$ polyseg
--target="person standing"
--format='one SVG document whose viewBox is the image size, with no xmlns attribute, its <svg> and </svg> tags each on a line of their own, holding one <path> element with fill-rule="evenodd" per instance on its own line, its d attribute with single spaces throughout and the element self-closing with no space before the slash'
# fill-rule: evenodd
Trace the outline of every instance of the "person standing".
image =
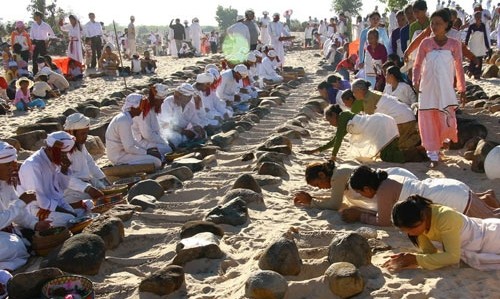
<svg viewBox="0 0 500 299">
<path fill-rule="evenodd" d="M 30 57 L 30 53 L 32 46 L 31 38 L 25 29 L 25 26 L 23 21 L 17 21 L 15 26 L 15 30 L 12 32 L 11 37 L 11 47 L 14 48 L 14 45 L 17 44 L 21 45 L 21 53 L 20 55 L 22 59 L 26 62 L 28 62 Z"/>
<path fill-rule="evenodd" d="M 192 42 L 192 46 L 195 48 L 196 52 L 195 56 L 201 55 L 201 39 L 202 33 L 203 35 L 202 29 L 199 23 L 199 19 L 195 17 L 194 19 L 193 17 L 192 23 L 189 30 L 190 31 L 190 35 Z"/>
<path fill-rule="evenodd" d="M 38 11 L 34 13 L 34 22 L 31 27 L 30 32 L 30 36 L 34 47 L 33 54 L 33 72 L 35 75 L 38 71 L 38 66 L 36 62 L 38 57 L 47 55 L 47 48 L 49 41 L 50 37 L 55 36 L 55 35 L 52 29 L 48 24 L 43 21 L 43 14 Z"/>
<path fill-rule="evenodd" d="M 86 38 L 86 42 L 90 42 L 91 48 L 91 53 L 92 51 L 91 58 L 90 67 L 95 68 L 97 64 L 97 60 L 101 57 L 102 51 L 102 38 L 103 34 L 102 27 L 100 23 L 95 21 L 95 14 L 91 12 L 88 15 L 90 20 L 84 27 L 84 35 Z M 90 62 L 86 62 L 88 66 Z"/>
<path fill-rule="evenodd" d="M 128 26 L 128 31 L 127 38 L 128 44 L 129 56 L 132 57 L 132 55 L 136 54 L 137 51 L 136 46 L 136 34 L 134 22 L 135 22 L 135 17 L 133 16 L 130 17 L 130 22 Z"/>
<path fill-rule="evenodd" d="M 248 27 L 250 35 L 250 49 L 251 51 L 256 50 L 257 45 L 259 36 L 259 30 L 257 25 L 255 22 L 255 16 L 254 11 L 248 9 L 245 13 L 245 20 L 242 22 Z"/>
<path fill-rule="evenodd" d="M 175 19 L 175 24 L 173 24 L 174 20 L 173 18 L 168 26 L 173 30 L 173 38 L 175 41 L 176 48 L 177 54 L 176 52 L 177 55 L 180 49 L 181 49 L 183 40 L 187 39 L 186 38 L 185 30 L 181 23 L 179 18 Z"/>
<path fill-rule="evenodd" d="M 83 65 L 82 37 L 82 28 L 78 19 L 73 15 L 69 16 L 70 24 L 63 24 L 63 19 L 60 20 L 59 25 L 61 30 L 68 33 L 68 43 L 67 56 L 71 59 L 76 61 Z"/>
<path fill-rule="evenodd" d="M 261 43 L 265 45 L 270 44 L 270 38 L 269 34 L 268 29 L 267 29 L 271 20 L 268 16 L 269 13 L 267 11 L 263 11 L 263 17 L 259 19 L 260 29 L 260 39 Z"/>
<path fill-rule="evenodd" d="M 209 39 L 211 51 L 212 54 L 216 54 L 217 53 L 218 45 L 218 39 L 216 34 L 215 31 L 211 31 Z"/>
<path fill-rule="evenodd" d="M 279 66 L 283 66 L 284 62 L 284 56 L 285 56 L 283 44 L 284 37 L 289 34 L 285 31 L 284 24 L 280 21 L 280 17 L 279 13 L 273 13 L 273 21 L 269 25 L 268 30 L 271 40 L 271 44 L 276 52 L 279 59 Z"/>
<path fill-rule="evenodd" d="M 476 11 L 474 14 L 475 23 L 471 24 L 468 29 L 465 41 L 465 44 L 467 44 L 472 52 L 476 57 L 478 61 L 477 66 L 473 67 L 471 66 L 472 71 L 475 79 L 480 79 L 483 59 L 489 52 L 490 46 L 487 35 L 487 30 L 485 24 L 481 21 L 482 15 L 480 11 Z"/>
</svg>

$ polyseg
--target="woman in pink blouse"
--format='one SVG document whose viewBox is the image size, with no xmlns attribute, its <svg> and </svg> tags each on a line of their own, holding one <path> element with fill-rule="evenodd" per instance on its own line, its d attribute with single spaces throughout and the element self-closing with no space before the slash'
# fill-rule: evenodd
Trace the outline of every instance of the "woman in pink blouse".
<svg viewBox="0 0 500 299">
<path fill-rule="evenodd" d="M 441 9 L 431 14 L 431 30 L 435 36 L 424 39 L 418 49 L 413 72 L 415 90 L 420 92 L 418 120 L 422 144 L 426 149 L 431 162 L 430 167 L 436 167 L 439 157 L 439 151 L 443 144 L 452 141 L 457 142 L 457 127 L 455 111 L 459 107 L 454 87 L 454 78 L 457 77 L 457 88 L 463 101 L 465 97 L 465 84 L 464 71 L 462 65 L 462 56 L 461 43 L 457 40 L 448 38 L 445 33 L 451 28 L 450 15 L 447 10 Z"/>
</svg>

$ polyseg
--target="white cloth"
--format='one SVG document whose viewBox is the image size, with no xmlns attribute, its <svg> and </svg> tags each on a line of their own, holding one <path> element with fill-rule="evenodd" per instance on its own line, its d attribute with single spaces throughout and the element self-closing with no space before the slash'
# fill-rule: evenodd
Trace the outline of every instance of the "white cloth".
<svg viewBox="0 0 500 299">
<path fill-rule="evenodd" d="M 131 72 L 134 73 L 140 73 L 142 71 L 141 62 L 139 59 L 132 59 L 131 62 Z"/>
<path fill-rule="evenodd" d="M 304 33 L 305 39 L 311 39 L 313 38 L 312 34 L 313 28 L 312 26 L 307 26 L 305 29 Z"/>
<path fill-rule="evenodd" d="M 475 56 L 480 57 L 485 56 L 488 50 L 485 45 L 484 37 L 484 33 L 481 31 L 474 31 L 470 36 L 469 42 L 468 45 L 471 51 Z"/>
<path fill-rule="evenodd" d="M 102 27 L 100 23 L 98 22 L 94 22 L 90 21 L 86 23 L 84 27 L 84 36 L 90 38 L 90 37 L 101 36 L 103 35 Z"/>
<path fill-rule="evenodd" d="M 271 43 L 278 56 L 280 61 L 279 64 L 280 66 L 284 65 L 284 61 L 285 55 L 284 49 L 283 42 L 278 40 L 281 37 L 288 36 L 289 34 L 285 29 L 284 23 L 280 22 L 274 22 L 274 21 L 269 24 L 268 28 L 269 36 L 270 34 Z"/>
<path fill-rule="evenodd" d="M 174 37 L 174 32 L 172 28 L 169 28 L 168 34 L 169 46 L 169 52 L 172 57 L 178 57 L 178 49 L 177 49 Z"/>
<path fill-rule="evenodd" d="M 72 203 L 73 201 L 67 196 L 69 191 L 74 190 L 83 193 L 86 188 L 90 186 L 95 186 L 91 182 L 92 179 L 98 179 L 96 180 L 104 179 L 106 176 L 98 166 L 83 144 L 81 150 L 75 148 L 72 153 L 69 154 L 68 157 L 71 162 L 70 171 L 71 171 L 70 176 L 68 187 L 65 191 L 64 196 L 68 202 Z M 86 198 L 89 198 L 88 194 Z"/>
<path fill-rule="evenodd" d="M 233 74 L 233 70 L 229 69 L 224 71 L 221 74 L 221 82 L 216 91 L 218 97 L 223 100 L 233 102 L 234 100 L 234 96 L 239 93 L 239 89 L 240 89 L 238 82 L 234 79 Z"/>
<path fill-rule="evenodd" d="M 356 158 L 373 158 L 387 145 L 399 136 L 397 125 L 394 119 L 387 115 L 379 113 L 375 113 L 371 115 L 359 114 L 354 116 L 347 124 L 347 132 L 351 134 L 350 143 L 350 149 L 348 152 Z"/>
<path fill-rule="evenodd" d="M 245 40 L 248 42 L 248 50 L 250 47 L 250 32 L 247 26 L 241 22 L 238 22 L 234 24 L 227 28 L 226 33 L 226 38 L 230 38 L 231 39 L 236 40 L 240 39 Z"/>
<path fill-rule="evenodd" d="M 260 69 L 259 77 L 263 79 L 270 80 L 272 80 L 274 83 L 278 83 L 283 81 L 283 77 L 277 74 L 277 73 L 270 58 L 269 57 L 265 57 L 262 61 Z"/>
<path fill-rule="evenodd" d="M 135 139 L 140 146 L 147 149 L 152 148 L 156 148 L 161 152 L 162 156 L 168 153 L 172 152 L 172 148 L 171 148 L 166 140 L 162 138 L 160 131 L 159 123 L 157 118 L 158 116 L 153 107 L 152 108 L 145 118 L 142 113 L 137 117 L 133 118 L 132 133 Z"/>
<path fill-rule="evenodd" d="M 72 59 L 82 64 L 84 59 L 83 55 L 83 51 L 82 34 L 83 36 L 82 28 L 77 20 L 77 22 L 74 27 L 69 23 L 64 25 L 60 27 L 62 31 L 68 32 L 68 43 L 67 56 Z"/>
<path fill-rule="evenodd" d="M 45 41 L 52 37 L 56 37 L 51 27 L 46 23 L 42 21 L 39 25 L 37 22 L 33 22 L 31 26 L 30 33 L 29 33 L 31 40 L 43 40 Z"/>
<path fill-rule="evenodd" d="M 51 70 L 47 65 L 40 70 L 39 71 L 37 75 L 46 75 L 48 76 L 48 80 L 47 82 L 55 88 L 59 90 L 59 91 L 63 91 L 69 88 L 70 84 L 69 83 L 64 76 Z"/>
<path fill-rule="evenodd" d="M 419 109 L 423 110 L 430 109 L 438 109 L 444 112 L 448 106 L 459 106 L 453 85 L 455 73 L 453 58 L 451 52 L 448 50 L 433 50 L 426 55 L 423 66 L 423 72 L 421 78 L 420 89 L 421 91 L 419 103 Z"/>
<path fill-rule="evenodd" d="M 380 99 L 376 105 L 375 112 L 378 113 L 382 113 L 393 117 L 397 124 L 401 124 L 416 120 L 415 116 L 413 112 L 409 106 L 401 102 L 395 97 L 387 94 L 383 94 Z"/>
<path fill-rule="evenodd" d="M 435 203 L 438 204 L 450 207 L 463 214 L 469 202 L 471 189 L 467 185 L 457 180 L 445 178 L 429 178 L 421 181 L 408 179 L 404 180 L 402 189 L 398 200 L 402 201 L 408 198 L 411 194 L 416 194 L 431 200 Z"/>
<path fill-rule="evenodd" d="M 36 97 L 41 97 L 43 98 L 47 96 L 47 92 L 52 91 L 52 89 L 48 83 L 43 81 L 38 81 L 34 83 L 32 93 L 30 94 Z"/>
<path fill-rule="evenodd" d="M 62 144 L 61 151 L 64 152 L 69 152 L 73 147 L 75 143 L 75 137 L 66 132 L 62 131 L 57 131 L 47 135 L 46 142 L 46 143 L 49 147 L 53 147 L 56 142 L 61 142 Z"/>
<path fill-rule="evenodd" d="M 78 130 L 82 129 L 89 128 L 90 124 L 90 118 L 89 118 L 84 115 L 80 113 L 73 113 L 67 117 L 64 126 L 64 130 L 68 131 L 73 130 Z"/>
<path fill-rule="evenodd" d="M 485 159 L 484 164 L 485 173 L 488 178 L 488 179 L 492 180 L 500 178 L 500 145 L 495 147 L 488 153 L 488 154 Z"/>
<path fill-rule="evenodd" d="M 205 92 L 201 92 L 200 96 L 203 102 L 204 107 L 208 110 L 207 113 L 207 117 L 213 119 L 217 117 L 223 118 L 225 114 L 229 114 L 230 112 L 226 107 L 226 103 L 219 98 L 217 96 L 214 90 L 210 90 L 209 96 L 208 94 L 207 96 Z"/>
<path fill-rule="evenodd" d="M 190 25 L 190 29 L 189 31 L 192 42 L 192 44 L 195 49 L 197 54 L 201 54 L 201 39 L 202 33 L 203 35 L 202 29 L 198 22 L 194 22 Z"/>
<path fill-rule="evenodd" d="M 386 84 L 385 88 L 383 92 L 385 94 L 387 94 L 396 97 L 400 102 L 404 103 L 410 107 L 411 107 L 411 105 L 417 102 L 417 96 L 415 92 L 413 90 L 411 86 L 404 82 L 399 82 L 398 85 L 394 91 L 392 87 L 390 84 Z"/>
<path fill-rule="evenodd" d="M 122 112 L 115 116 L 110 123 L 105 134 L 106 142 L 106 150 L 108 158 L 114 165 L 125 164 L 154 164 L 156 168 L 161 167 L 162 161 L 157 158 L 147 154 L 147 150 L 138 144 L 133 137 L 131 129 L 133 122 L 132 118 L 129 112 Z"/>
<path fill-rule="evenodd" d="M 11 145 L 6 142 L 0 141 L 0 164 L 9 163 L 17 160 L 17 150 Z"/>
<path fill-rule="evenodd" d="M 136 93 L 131 93 L 133 94 L 130 94 L 126 97 L 125 102 L 122 107 L 122 112 L 125 112 L 130 111 L 131 108 L 138 108 L 140 104 L 144 97 L 140 94 Z"/>
<path fill-rule="evenodd" d="M 270 38 L 269 34 L 268 29 L 267 29 L 271 21 L 271 19 L 268 16 L 260 18 L 260 40 L 262 44 L 266 45 L 270 43 Z"/>
</svg>

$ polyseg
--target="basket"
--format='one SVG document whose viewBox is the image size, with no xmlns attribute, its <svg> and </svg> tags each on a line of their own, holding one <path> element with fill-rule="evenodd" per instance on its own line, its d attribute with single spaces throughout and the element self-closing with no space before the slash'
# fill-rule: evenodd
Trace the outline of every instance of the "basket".
<svg viewBox="0 0 500 299">
<path fill-rule="evenodd" d="M 44 284 L 42 288 L 42 294 L 43 298 L 50 299 L 64 299 L 68 295 L 72 294 L 75 295 L 79 295 L 83 299 L 94 299 L 94 289 L 92 281 L 82 276 L 74 275 L 64 275 L 51 280 Z"/>
<path fill-rule="evenodd" d="M 92 210 L 93 213 L 98 213 L 102 214 L 110 209 L 114 206 L 119 204 L 123 204 L 128 203 L 122 194 L 113 194 L 115 195 L 111 195 L 105 196 L 94 201 L 95 206 Z"/>
<path fill-rule="evenodd" d="M 105 195 L 110 195 L 115 194 L 122 193 L 122 194 L 127 192 L 128 186 L 127 184 L 113 184 L 113 185 L 102 188 L 99 190 Z"/>
<path fill-rule="evenodd" d="M 134 177 L 131 177 L 120 179 L 114 182 L 113 185 L 126 185 L 128 189 L 129 188 L 133 186 L 133 185 L 141 180 L 141 178 L 137 176 L 132 176 Z"/>
<path fill-rule="evenodd" d="M 54 227 L 47 230 L 40 232 L 37 231 L 33 237 L 32 246 L 36 254 L 41 256 L 45 256 L 51 251 L 56 248 L 60 245 L 66 240 L 70 238 L 72 234 L 66 227 Z"/>
<path fill-rule="evenodd" d="M 69 221 L 68 222 L 69 230 L 74 234 L 80 233 L 83 229 L 89 225 L 91 222 L 101 214 L 95 213 L 91 213 L 91 214 L 76 218 Z"/>
</svg>

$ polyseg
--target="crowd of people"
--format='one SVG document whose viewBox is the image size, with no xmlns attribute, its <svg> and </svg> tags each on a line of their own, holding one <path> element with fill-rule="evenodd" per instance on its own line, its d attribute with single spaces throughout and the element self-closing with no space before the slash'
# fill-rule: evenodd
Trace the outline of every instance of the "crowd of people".
<svg viewBox="0 0 500 299">
<path fill-rule="evenodd" d="M 461 259 L 478 269 L 500 269 L 500 247 L 493 242 L 500 232 L 500 204 L 491 190 L 481 193 L 474 192 L 462 182 L 452 179 L 420 179 L 404 168 L 375 169 L 335 162 L 345 137 L 349 133 L 350 154 L 358 158 L 400 163 L 428 161 L 431 168 L 436 168 L 448 143 L 457 140 L 456 110 L 464 99 L 465 77 L 462 61 L 466 52 L 474 68 L 480 68 L 482 58 L 491 47 L 480 13 L 475 13 L 464 43 L 453 30 L 457 20 L 452 9 L 440 8 L 428 17 L 425 0 L 417 0 L 396 14 L 397 23 L 390 32 L 380 26 L 381 14 L 375 11 L 369 15 L 370 26 L 359 31 L 359 47 L 355 53 L 349 52 L 345 14 L 331 19 L 325 33 L 318 29 L 318 43 L 322 45 L 327 61 L 338 52 L 341 58 L 334 72 L 317 86 L 322 99 L 331 104 L 325 111 L 325 120 L 337 130 L 331 141 L 301 153 L 312 154 L 333 148 L 329 162 L 310 164 L 305 171 L 307 184 L 323 189 L 331 189 L 331 196 L 317 199 L 305 192 L 296 193 L 294 201 L 297 206 L 339 210 L 342 220 L 380 226 L 395 225 L 408 235 L 423 253 L 401 253 L 390 258 L 383 266 L 391 270 L 418 267 L 433 269 L 456 263 Z M 262 88 L 283 82 L 282 70 L 285 60 L 284 43 L 292 37 L 277 12 L 271 20 L 266 11 L 256 23 L 254 10 L 247 10 L 227 31 L 227 38 L 242 46 L 227 54 L 220 64 L 207 64 L 194 82 L 178 84 L 172 92 L 167 85 L 157 83 L 151 86 L 147 94 L 133 93 L 127 96 L 120 112 L 113 117 L 105 133 L 106 155 L 113 165 L 152 164 L 158 170 L 165 166 L 167 155 L 181 148 L 202 144 L 235 114 L 249 110 L 250 103 Z M 111 184 L 86 149 L 85 144 L 90 126 L 90 118 L 75 112 L 66 118 L 64 130 L 48 134 L 45 146 L 31 155 L 18 168 L 16 148 L 0 141 L 0 238 L 5 246 L 0 247 L 0 270 L 12 271 L 25 264 L 29 256 L 20 228 L 39 231 L 55 226 L 66 226 L 70 220 L 90 212 L 96 200 L 104 195 L 101 189 Z M 83 73 L 70 71 L 71 77 L 65 76 L 46 53 L 46 43 L 53 33 L 40 14 L 35 14 L 35 22 L 29 35 L 20 22 L 12 38 L 14 53 L 10 53 L 10 44 L 4 45 L 5 95 L 18 110 L 44 109 L 46 99 L 68 91 L 68 79 L 79 77 Z M 68 33 L 68 69 L 84 66 L 83 42 L 91 47 L 90 68 L 97 67 L 111 73 L 119 68 L 119 58 L 110 42 L 102 46 L 102 28 L 91 12 L 88 23 L 82 27 L 76 17 L 70 15 L 68 24 L 60 23 L 61 28 Z M 127 47 L 131 56 L 132 73 L 153 73 L 157 65 L 147 51 L 141 60 L 136 54 L 134 18 L 130 17 Z M 174 47 L 183 49 L 186 38 L 186 27 L 177 19 L 170 22 Z M 202 45 L 202 32 L 196 17 L 189 28 L 192 47 L 198 51 Z M 444 246 L 439 253 L 430 241 L 441 241 Z M 306 46 L 312 46 L 312 35 L 306 34 Z M 33 60 L 32 74 L 28 69 L 29 58 Z M 482 7 L 475 5 L 477 12 L 482 12 Z"/>
</svg>

